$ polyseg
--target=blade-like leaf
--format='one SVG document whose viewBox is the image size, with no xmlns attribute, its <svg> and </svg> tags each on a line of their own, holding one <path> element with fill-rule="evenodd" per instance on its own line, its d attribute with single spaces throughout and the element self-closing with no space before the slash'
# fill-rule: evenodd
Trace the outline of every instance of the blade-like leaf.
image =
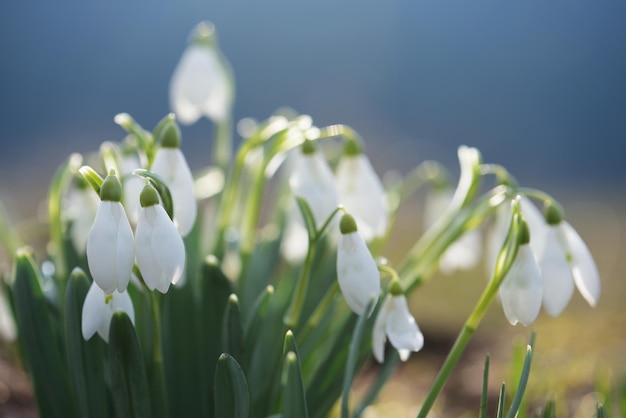
<svg viewBox="0 0 626 418">
<path fill-rule="evenodd" d="M 20 341 L 28 364 L 32 379 L 39 412 L 41 418 L 63 418 L 75 416 L 74 404 L 72 400 L 66 361 L 59 348 L 63 346 L 59 340 L 60 336 L 55 333 L 56 326 L 53 321 L 53 316 L 41 288 L 39 273 L 30 248 L 25 247 L 18 250 L 15 261 L 12 289 L 12 294 L 16 315 L 16 319 L 20 335 Z"/>
<path fill-rule="evenodd" d="M 238 361 L 245 370 L 246 367 L 244 361 L 244 340 L 238 299 L 235 294 L 231 294 L 228 300 L 224 316 L 224 322 L 222 332 L 222 342 L 223 352 L 228 353 Z"/>
<path fill-rule="evenodd" d="M 81 269 L 75 268 L 69 278 L 66 289 L 65 316 L 65 337 L 71 384 L 79 415 L 83 417 L 105 418 L 109 416 L 108 396 L 104 374 L 104 342 L 98 337 L 93 337 L 88 342 L 83 339 L 81 328 L 82 307 L 90 285 L 87 277 Z"/>
<path fill-rule="evenodd" d="M 297 354 L 290 350 L 285 357 L 283 369 L 283 401 L 282 416 L 285 418 L 308 418 L 308 413 L 307 404 L 302 377 L 300 363 Z"/>
<path fill-rule="evenodd" d="M 233 357 L 223 352 L 218 359 L 215 376 L 215 392 L 214 396 L 215 400 L 215 417 L 224 418 L 249 418 L 249 393 L 246 378 L 241 367 Z"/>
<path fill-rule="evenodd" d="M 487 412 L 487 406 L 488 384 L 489 369 L 490 361 L 490 357 L 487 353 L 485 360 L 483 375 L 482 390 L 480 408 L 480 412 L 479 414 L 480 418 L 486 418 Z"/>
<path fill-rule="evenodd" d="M 305 223 L 310 242 L 316 237 L 317 233 L 316 222 L 312 211 L 307 201 L 303 198 L 299 196 L 296 196 L 295 199 Z"/>
<path fill-rule="evenodd" d="M 132 322 L 126 313 L 118 310 L 113 316 L 111 320 L 109 336 L 109 364 L 113 402 L 117 416 L 124 418 L 148 418 L 152 417 L 150 399 L 147 379 L 140 347 Z"/>
</svg>

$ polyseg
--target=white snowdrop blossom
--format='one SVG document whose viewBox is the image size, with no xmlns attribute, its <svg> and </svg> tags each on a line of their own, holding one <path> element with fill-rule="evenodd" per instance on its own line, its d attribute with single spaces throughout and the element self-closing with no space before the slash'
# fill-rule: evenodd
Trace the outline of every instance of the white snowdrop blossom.
<svg viewBox="0 0 626 418">
<path fill-rule="evenodd" d="M 179 121 L 184 124 L 194 124 L 201 116 L 205 116 L 216 122 L 225 121 L 229 116 L 233 105 L 234 95 L 234 90 L 232 85 L 229 65 L 219 51 L 214 38 L 214 28 L 203 22 L 194 29 L 191 43 L 184 52 L 172 76 L 170 84 L 170 104 Z"/>
<path fill-rule="evenodd" d="M 469 147 L 463 145 L 458 148 L 458 155 L 460 167 L 460 173 L 459 182 L 449 205 L 448 212 L 456 211 L 464 206 L 467 202 L 468 198 L 471 198 L 478 187 L 480 178 L 480 173 L 481 155 L 477 148 Z"/>
<path fill-rule="evenodd" d="M 86 252 L 86 246 L 90 231 L 96 215 L 100 201 L 96 193 L 87 185 L 84 187 L 77 187 L 73 188 L 68 197 L 70 205 L 70 212 L 72 221 L 69 232 L 70 238 L 75 249 L 80 253 Z"/>
<path fill-rule="evenodd" d="M 595 306 L 599 298 L 600 292 L 600 280 L 597 268 L 590 252 L 582 239 L 570 224 L 564 221 L 554 225 L 549 225 L 539 258 L 539 263 L 543 280 L 543 305 L 548 314 L 552 316 L 558 316 L 568 304 L 573 294 L 575 284 L 582 296 L 591 306 Z"/>
<path fill-rule="evenodd" d="M 300 213 L 295 201 L 291 201 L 291 206 L 287 214 L 286 223 L 280 248 L 281 255 L 290 263 L 296 263 L 301 261 L 305 258 L 308 248 L 308 234 Z"/>
<path fill-rule="evenodd" d="M 99 205 L 94 222 L 90 231 L 86 248 L 88 265 L 92 278 L 105 293 L 110 294 L 115 290 L 123 293 L 129 282 L 134 261 L 134 243 L 132 230 L 124 209 L 119 201 L 121 196 L 121 186 L 115 175 L 108 175 L 101 188 L 100 196 L 102 200 Z"/>
<path fill-rule="evenodd" d="M 97 284 L 93 282 L 89 290 L 83 303 L 81 325 L 82 335 L 85 340 L 89 340 L 96 332 L 108 344 L 110 323 L 114 313 L 118 311 L 124 311 L 128 316 L 134 325 L 135 316 L 132 301 L 127 291 L 119 292 L 115 291 L 111 294 L 105 294 Z"/>
<path fill-rule="evenodd" d="M 162 293 L 167 293 L 170 284 L 175 284 L 181 279 L 185 264 L 185 249 L 183 241 L 176 228 L 159 202 L 158 195 L 152 186 L 146 185 L 141 194 L 141 203 L 143 207 L 140 210 L 135 239 L 135 251 L 137 264 L 147 287 L 151 290 L 156 289 Z"/>
<path fill-rule="evenodd" d="M 531 247 L 527 243 L 519 247 L 517 255 L 507 274 L 500 285 L 499 292 L 504 312 L 506 317 L 511 324 L 515 325 L 519 322 L 526 326 L 530 325 L 537 317 L 541 308 L 542 300 L 542 281 L 541 274 Z"/>
<path fill-rule="evenodd" d="M 387 229 L 389 213 L 387 198 L 382 182 L 373 169 L 369 160 L 365 154 L 361 153 L 357 155 L 345 155 L 340 159 L 337 169 L 336 177 L 339 201 L 356 220 L 363 238 L 368 242 L 375 238 L 380 238 L 384 236 Z"/>
<path fill-rule="evenodd" d="M 470 269 L 477 265 L 481 258 L 482 250 L 481 233 L 477 230 L 472 230 L 465 233 L 449 246 L 440 259 L 439 265 L 442 272 L 446 274 L 451 274 L 458 270 Z M 425 199 L 424 216 L 424 225 L 430 226 L 436 223 L 448 209 L 451 204 L 453 192 L 450 188 L 434 188 L 429 191 Z"/>
<path fill-rule="evenodd" d="M 372 348 L 374 356 L 380 364 L 384 362 L 384 353 L 385 343 L 388 337 L 393 346 L 397 349 L 400 357 L 402 361 L 406 361 L 409 357 L 411 352 L 416 352 L 422 349 L 424 344 L 424 338 L 414 318 L 411 314 L 408 308 L 406 297 L 402 294 L 396 296 L 388 294 L 385 299 L 382 306 L 379 311 L 374 324 L 372 338 Z"/>
<path fill-rule="evenodd" d="M 191 230 L 195 222 L 197 214 L 197 206 L 194 191 L 194 184 L 192 175 L 186 160 L 178 146 L 179 142 L 175 143 L 173 147 L 165 138 L 162 147 L 158 149 L 151 167 L 151 171 L 161 176 L 170 190 L 172 196 L 174 208 L 174 222 L 182 236 L 186 236 Z M 168 129 L 178 130 L 178 127 L 173 127 Z M 173 135 L 179 135 L 179 133 L 170 133 Z M 167 132 L 164 136 L 170 135 Z"/>
<path fill-rule="evenodd" d="M 334 176 L 323 156 L 314 149 L 309 148 L 313 144 L 303 145 L 303 151 L 297 153 L 294 157 L 293 170 L 289 179 L 289 183 L 293 195 L 304 198 L 310 206 L 318 228 L 325 222 L 328 217 L 338 206 L 339 200 Z"/>
<path fill-rule="evenodd" d="M 357 314 L 361 316 L 371 299 L 377 300 L 380 292 L 380 275 L 376 264 L 363 238 L 357 230 L 355 221 L 350 215 L 344 214 L 340 224 L 341 233 L 338 243 L 337 266 L 337 276 L 340 289 L 348 305 Z"/>
</svg>

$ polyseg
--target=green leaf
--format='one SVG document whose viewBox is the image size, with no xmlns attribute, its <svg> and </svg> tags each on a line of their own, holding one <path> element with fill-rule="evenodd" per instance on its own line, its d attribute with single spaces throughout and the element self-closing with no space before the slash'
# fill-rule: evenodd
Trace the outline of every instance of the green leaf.
<svg viewBox="0 0 626 418">
<path fill-rule="evenodd" d="M 482 390 L 480 408 L 480 412 L 479 414 L 480 418 L 486 418 L 487 412 L 487 407 L 488 385 L 489 368 L 490 362 L 490 357 L 487 353 L 485 360 L 483 375 Z"/>
<path fill-rule="evenodd" d="M 60 340 L 60 336 L 55 333 L 56 325 L 53 321 L 54 316 L 42 291 L 39 272 L 30 248 L 24 247 L 17 251 L 13 276 L 12 293 L 20 339 L 33 382 L 35 396 L 41 418 L 66 418 L 75 416 L 74 403 L 72 399 L 66 361 L 60 350 L 63 345 Z"/>
<path fill-rule="evenodd" d="M 238 361 L 245 370 L 244 343 L 243 330 L 241 322 L 238 297 L 234 294 L 231 294 L 228 300 L 224 316 L 224 322 L 222 332 L 222 342 L 223 352 L 228 353 Z"/>
<path fill-rule="evenodd" d="M 91 167 L 87 165 L 84 165 L 79 168 L 79 172 L 83 178 L 95 192 L 99 196 L 100 192 L 104 179 Z"/>
<path fill-rule="evenodd" d="M 265 319 L 268 308 L 274 293 L 274 286 L 268 285 L 262 293 L 256 299 L 245 321 L 244 330 L 245 346 L 247 354 L 254 349 L 255 344 L 258 339 L 262 324 Z"/>
<path fill-rule="evenodd" d="M 515 418 L 519 412 L 522 402 L 529 376 L 533 350 L 530 344 L 527 348 L 526 355 L 520 379 L 518 383 L 514 398 L 513 399 L 512 404 L 507 415 L 507 418 Z"/>
<path fill-rule="evenodd" d="M 111 320 L 109 336 L 109 364 L 113 402 L 117 416 L 123 418 L 148 418 L 152 416 L 150 406 L 151 405 L 146 374 L 140 346 L 132 322 L 126 313 L 122 311 L 115 312 Z"/>
<path fill-rule="evenodd" d="M 133 174 L 138 176 L 149 180 L 152 186 L 156 189 L 159 194 L 162 204 L 170 219 L 174 220 L 174 209 L 173 200 L 169 189 L 164 179 L 155 173 L 149 170 L 143 169 L 137 169 L 133 171 Z"/>
<path fill-rule="evenodd" d="M 283 369 L 283 399 L 282 416 L 286 418 L 308 418 L 308 411 L 300 363 L 297 354 L 290 350 L 285 357 Z"/>
<path fill-rule="evenodd" d="M 214 386 L 215 390 L 214 396 L 215 400 L 215 417 L 220 418 L 249 418 L 249 393 L 246 378 L 241 367 L 233 357 L 223 352 L 218 359 L 215 376 L 215 382 Z"/>
<path fill-rule="evenodd" d="M 542 416 L 542 418 L 556 418 L 555 402 L 554 398 L 550 398 L 546 403 Z"/>
<path fill-rule="evenodd" d="M 87 276 L 81 269 L 75 268 L 69 278 L 66 289 L 65 316 L 65 330 L 66 350 L 72 387 L 80 417 L 105 418 L 109 416 L 108 394 L 104 376 L 104 342 L 98 337 L 93 337 L 88 342 L 83 339 L 81 327 L 82 309 L 85 298 L 90 286 Z"/>
<path fill-rule="evenodd" d="M 602 403 L 598 403 L 597 406 L 597 418 L 606 418 L 607 416 L 604 406 Z"/>
<path fill-rule="evenodd" d="M 505 403 L 505 394 L 506 386 L 504 382 L 503 382 L 501 386 L 501 387 L 498 400 L 497 413 L 497 418 L 502 418 L 504 413 Z"/>
<path fill-rule="evenodd" d="M 377 300 L 371 298 L 362 314 L 360 315 L 356 325 L 354 331 L 350 344 L 348 358 L 345 371 L 342 396 L 341 405 L 341 418 L 349 418 L 349 397 L 350 391 L 356 370 L 356 367 L 359 355 L 359 350 L 362 344 L 363 335 L 368 315 L 372 310 Z"/>
<path fill-rule="evenodd" d="M 309 237 L 309 241 L 313 241 L 317 234 L 316 221 L 312 211 L 307 201 L 303 198 L 299 196 L 296 196 L 295 199 L 304 220 L 307 231 Z"/>
</svg>

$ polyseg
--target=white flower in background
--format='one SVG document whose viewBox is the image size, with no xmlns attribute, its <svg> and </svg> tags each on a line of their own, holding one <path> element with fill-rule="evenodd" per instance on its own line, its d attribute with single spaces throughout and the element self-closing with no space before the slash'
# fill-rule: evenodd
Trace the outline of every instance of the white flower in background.
<svg viewBox="0 0 626 418">
<path fill-rule="evenodd" d="M 442 256 L 439 263 L 440 269 L 443 273 L 448 274 L 454 273 L 457 270 L 470 269 L 477 265 L 481 259 L 482 247 L 481 236 L 478 230 L 472 230 L 465 233 L 449 246 Z M 451 204 L 453 193 L 450 188 L 442 187 L 429 189 L 429 191 L 425 199 L 424 214 L 424 225 L 430 226 L 436 223 L 449 208 Z"/>
<path fill-rule="evenodd" d="M 306 200 L 310 207 L 316 222 L 317 228 L 321 227 L 331 213 L 337 208 L 339 201 L 334 176 L 327 163 L 321 154 L 317 152 L 312 142 L 307 140 L 303 145 L 300 152 L 294 156 L 293 170 L 289 179 L 289 183 L 293 195 L 301 197 Z"/>
<path fill-rule="evenodd" d="M 291 204 L 287 217 L 280 249 L 281 254 L 289 263 L 296 263 L 302 261 L 305 257 L 308 250 L 308 243 L 309 245 L 308 235 L 302 216 L 295 202 L 291 200 Z"/>
<path fill-rule="evenodd" d="M 174 211 L 174 222 L 182 236 L 186 236 L 192 229 L 196 219 L 197 213 L 197 205 L 194 193 L 194 184 L 192 175 L 186 160 L 180 149 L 180 131 L 174 120 L 162 129 L 160 148 L 157 151 L 150 170 L 163 178 L 171 193 L 173 201 Z"/>
<path fill-rule="evenodd" d="M 17 331 L 15 321 L 9 305 L 4 292 L 0 292 L 0 338 L 4 341 L 15 341 L 17 335 Z"/>
<path fill-rule="evenodd" d="M 184 52 L 172 76 L 170 84 L 170 99 L 171 107 L 180 122 L 184 124 L 193 124 L 202 116 L 206 116 L 215 122 L 224 121 L 229 117 L 233 105 L 234 91 L 230 67 L 218 48 L 213 25 L 207 22 L 202 22 L 195 27 L 190 36 L 190 44 Z"/>
<path fill-rule="evenodd" d="M 105 293 L 110 294 L 115 290 L 123 292 L 126 288 L 130 279 L 134 258 L 134 244 L 132 231 L 124 210 L 120 202 L 121 196 L 121 184 L 115 175 L 112 173 L 105 178 L 100 191 L 101 201 L 87 241 L 87 261 L 92 278 Z"/>
<path fill-rule="evenodd" d="M 469 200 L 473 197 L 480 184 L 480 166 L 482 158 L 478 149 L 471 147 L 463 146 L 458 147 L 458 155 L 460 167 L 460 175 L 458 184 L 448 209 L 448 213 L 459 209 L 465 206 Z"/>
<path fill-rule="evenodd" d="M 380 275 L 376 264 L 363 238 L 357 230 L 356 222 L 350 215 L 344 214 L 340 223 L 340 235 L 338 244 L 337 265 L 337 276 L 340 289 L 348 305 L 357 314 L 361 316 L 371 299 L 377 300 L 380 292 Z"/>
<path fill-rule="evenodd" d="M 394 295 L 391 291 L 386 297 L 378 314 L 373 328 L 372 341 L 372 348 L 374 356 L 380 364 L 384 362 L 384 351 L 387 338 L 398 351 L 401 361 L 407 361 L 411 352 L 416 352 L 422 349 L 424 344 L 424 338 L 414 318 L 409 311 L 406 298 L 402 292 Z"/>
<path fill-rule="evenodd" d="M 98 208 L 100 200 L 96 193 L 91 189 L 85 181 L 77 177 L 77 184 L 70 192 L 68 198 L 70 205 L 70 216 L 72 220 L 69 232 L 70 238 L 77 252 L 82 253 L 86 252 L 86 246 L 92 224 L 93 224 Z"/>
<path fill-rule="evenodd" d="M 567 305 L 573 294 L 575 284 L 583 297 L 591 306 L 595 306 L 599 298 L 600 292 L 600 281 L 597 268 L 590 252 L 582 239 L 570 224 L 559 219 L 551 220 L 550 208 L 548 208 L 547 217 L 549 226 L 543 243 L 543 247 L 538 258 L 543 280 L 543 306 L 549 315 L 556 316 L 560 314 Z"/>
<path fill-rule="evenodd" d="M 124 311 L 129 317 L 132 323 L 134 324 L 135 317 L 133 305 L 130 297 L 127 291 L 121 292 L 114 291 L 112 294 L 105 294 L 97 284 L 93 282 L 87 294 L 83 304 L 81 325 L 83 338 L 88 341 L 96 332 L 108 344 L 110 323 L 114 313 L 118 311 Z"/>
<path fill-rule="evenodd" d="M 368 242 L 375 238 L 380 238 L 384 236 L 387 229 L 389 214 L 387 198 L 382 182 L 373 169 L 369 160 L 354 141 L 347 141 L 344 150 L 344 154 L 340 160 L 337 169 L 336 177 L 339 201 L 355 219 L 359 226 L 359 230 L 364 239 Z"/>
<path fill-rule="evenodd" d="M 131 224 L 136 225 L 137 223 L 140 209 L 140 205 L 138 197 L 142 190 L 144 183 L 142 179 L 132 174 L 135 169 L 143 168 L 138 155 L 134 153 L 132 154 L 127 154 L 122 156 L 120 163 L 120 168 L 123 179 L 123 200 L 125 210 Z"/>
<path fill-rule="evenodd" d="M 534 255 L 529 243 L 530 238 L 527 224 L 524 222 L 524 229 L 522 238 L 516 257 L 501 284 L 499 290 L 502 305 L 505 315 L 511 324 L 515 325 L 519 322 L 526 326 L 530 325 L 537 317 L 541 308 L 542 300 L 542 277 Z"/>
<path fill-rule="evenodd" d="M 155 189 L 147 183 L 141 193 L 141 209 L 137 226 L 135 240 L 135 251 L 137 264 L 147 287 L 151 290 L 156 289 L 162 293 L 167 293 L 170 284 L 176 284 L 182 276 L 185 264 L 185 248 L 181 237 L 176 228 L 159 202 L 159 198 Z"/>
</svg>

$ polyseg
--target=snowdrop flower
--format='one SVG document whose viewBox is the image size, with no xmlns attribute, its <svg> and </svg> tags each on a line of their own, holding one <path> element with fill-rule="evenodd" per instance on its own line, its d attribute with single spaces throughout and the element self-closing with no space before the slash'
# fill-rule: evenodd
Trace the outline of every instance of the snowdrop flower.
<svg viewBox="0 0 626 418">
<path fill-rule="evenodd" d="M 170 84 L 170 99 L 171 107 L 179 120 L 184 124 L 194 124 L 201 116 L 205 116 L 216 122 L 225 121 L 229 116 L 233 105 L 234 93 L 231 70 L 229 65 L 218 49 L 214 26 L 207 22 L 200 22 L 192 32 L 190 44 L 184 52 L 172 76 Z"/>
<path fill-rule="evenodd" d="M 558 316 L 568 304 L 573 294 L 575 284 L 583 297 L 591 306 L 595 306 L 599 298 L 600 290 L 600 282 L 597 268 L 590 252 L 582 239 L 570 224 L 563 220 L 559 211 L 553 206 L 548 206 L 546 213 L 546 219 L 549 225 L 539 257 L 539 264 L 543 279 L 543 305 L 548 314 L 552 316 Z"/>
<path fill-rule="evenodd" d="M 92 224 L 96 215 L 100 201 L 98 197 L 88 185 L 81 177 L 76 177 L 76 185 L 69 194 L 68 199 L 70 203 L 70 209 L 72 221 L 69 233 L 74 248 L 80 253 L 86 252 L 86 246 Z"/>
<path fill-rule="evenodd" d="M 295 202 L 293 199 L 286 217 L 286 222 L 280 248 L 281 255 L 290 263 L 296 263 L 301 261 L 305 258 L 308 248 L 308 234 L 301 214 Z"/>
<path fill-rule="evenodd" d="M 133 305 L 130 297 L 127 291 L 119 292 L 115 291 L 111 294 L 106 294 L 94 281 L 87 294 L 83 304 L 81 325 L 83 338 L 88 341 L 96 332 L 108 344 L 110 324 L 113 314 L 117 311 L 124 311 L 129 317 L 132 323 L 134 324 L 135 317 Z"/>
<path fill-rule="evenodd" d="M 186 160 L 180 149 L 180 130 L 175 122 L 171 121 L 161 130 L 161 146 L 156 153 L 154 160 L 151 167 L 151 171 L 162 177 L 171 192 L 174 206 L 174 221 L 181 235 L 184 236 L 190 232 L 195 222 L 197 214 L 197 206 L 194 193 L 194 184 L 192 175 Z"/>
<path fill-rule="evenodd" d="M 451 212 L 459 209 L 466 205 L 473 196 L 480 184 L 480 166 L 482 157 L 478 149 L 471 147 L 463 146 L 459 147 L 457 152 L 460 165 L 460 175 L 458 184 L 451 201 L 448 211 Z"/>
<path fill-rule="evenodd" d="M 542 280 L 540 271 L 534 254 L 529 244 L 530 236 L 528 225 L 523 221 L 518 253 L 508 272 L 504 278 L 500 286 L 499 291 L 503 309 L 506 317 L 513 326 L 520 322 L 526 326 L 530 325 L 537 317 L 541 308 L 542 298 Z"/>
<path fill-rule="evenodd" d="M 289 182 L 293 195 L 302 197 L 306 200 L 310 207 L 315 219 L 318 228 L 321 227 L 331 213 L 337 208 L 339 201 L 334 177 L 327 163 L 322 156 L 316 150 L 314 144 L 307 139 L 301 147 L 301 152 L 295 155 L 294 168 L 289 178 Z"/>
<path fill-rule="evenodd" d="M 465 233 L 449 246 L 442 256 L 439 263 L 441 271 L 446 274 L 450 274 L 458 270 L 470 269 L 477 265 L 480 260 L 482 249 L 481 236 L 478 230 L 472 230 Z M 453 195 L 453 191 L 449 188 L 444 186 L 431 189 L 428 193 L 425 200 L 424 215 L 424 224 L 428 226 L 435 224 L 450 207 Z"/>
<path fill-rule="evenodd" d="M 414 318 L 411 314 L 408 308 L 407 301 L 398 282 L 394 281 L 390 287 L 390 292 L 386 297 L 382 306 L 378 314 L 373 328 L 372 341 L 372 348 L 374 356 L 380 364 L 384 362 L 384 353 L 385 343 L 388 337 L 391 343 L 397 350 L 402 361 L 406 361 L 409 357 L 411 352 L 416 352 L 422 349 L 424 342 L 423 336 Z"/>
<path fill-rule="evenodd" d="M 389 213 L 387 198 L 382 182 L 373 169 L 369 160 L 355 140 L 347 140 L 344 149 L 344 154 L 338 164 L 336 177 L 339 201 L 354 217 L 360 227 L 360 231 L 364 239 L 368 242 L 375 238 L 383 237 L 387 229 Z"/>
<path fill-rule="evenodd" d="M 140 208 L 139 199 L 137 198 L 141 193 L 144 183 L 142 179 L 132 174 L 134 170 L 142 168 L 139 157 L 136 153 L 123 155 L 120 162 L 120 168 L 123 179 L 123 200 L 125 210 L 131 224 L 135 225 L 137 224 Z"/>
<path fill-rule="evenodd" d="M 120 183 L 113 171 L 106 178 L 101 186 L 100 195 L 101 200 L 87 242 L 87 259 L 90 272 L 94 280 L 106 294 L 111 294 L 115 290 L 122 293 L 126 288 L 130 279 L 134 258 L 134 249 L 133 235 L 130 225 L 120 201 L 122 192 Z"/>
<path fill-rule="evenodd" d="M 348 214 L 344 214 L 340 222 L 340 235 L 338 244 L 337 265 L 337 276 L 340 289 L 348 305 L 356 314 L 361 315 L 372 298 L 377 300 L 380 292 L 380 275 L 376 264 L 363 238 L 358 231 L 354 218 Z"/>
<path fill-rule="evenodd" d="M 166 293 L 171 283 L 176 284 L 182 276 L 185 263 L 185 248 L 181 237 L 176 228 L 159 202 L 159 198 L 155 189 L 147 183 L 141 193 L 140 199 L 142 208 L 139 214 L 135 240 L 135 251 L 137 264 L 147 287 L 151 290 L 157 289 L 162 293 Z"/>
</svg>

